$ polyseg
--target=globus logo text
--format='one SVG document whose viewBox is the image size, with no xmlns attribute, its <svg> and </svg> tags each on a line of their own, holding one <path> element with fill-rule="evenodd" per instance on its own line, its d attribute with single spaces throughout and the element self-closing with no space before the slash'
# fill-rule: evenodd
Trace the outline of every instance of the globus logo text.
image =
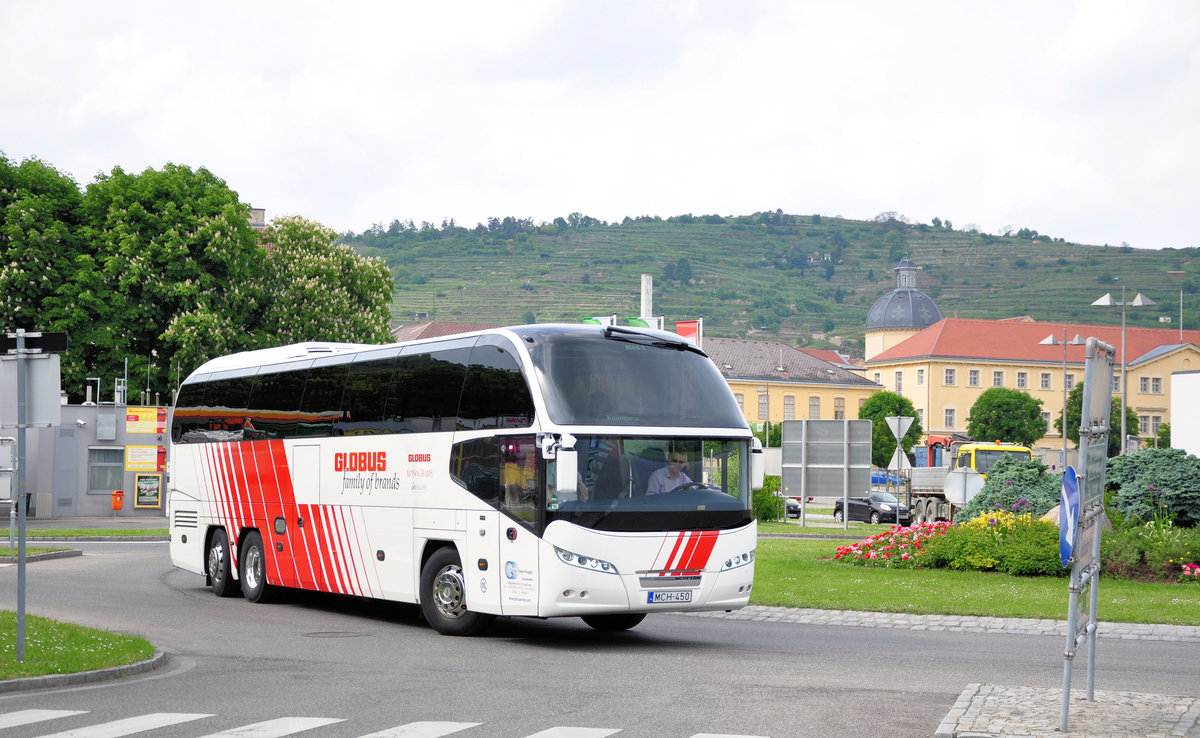
<svg viewBox="0 0 1200 738">
<path fill-rule="evenodd" d="M 362 471 L 386 471 L 386 452 L 379 451 L 375 452 L 360 452 L 348 453 L 340 452 L 334 454 L 334 463 L 335 471 L 347 471 L 351 472 Z"/>
</svg>

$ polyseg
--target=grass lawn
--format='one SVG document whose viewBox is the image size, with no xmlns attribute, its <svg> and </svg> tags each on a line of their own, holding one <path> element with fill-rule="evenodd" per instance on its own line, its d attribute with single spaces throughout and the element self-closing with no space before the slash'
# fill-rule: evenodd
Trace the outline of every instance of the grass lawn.
<svg viewBox="0 0 1200 738">
<path fill-rule="evenodd" d="M 16 612 L 0 610 L 0 680 L 15 678 L 79 672 L 133 663 L 150 658 L 154 652 L 154 646 L 145 639 L 61 622 L 26 614 L 24 661 L 17 663 L 16 658 Z"/>
<path fill-rule="evenodd" d="M 115 529 L 101 529 L 81 528 L 79 529 L 27 529 L 25 538 L 55 538 L 86 537 L 120 537 L 143 536 L 168 536 L 168 530 L 164 528 L 158 529 L 125 528 Z"/>
<path fill-rule="evenodd" d="M 1068 578 L 1016 577 L 1005 574 L 934 569 L 911 570 L 863 567 L 833 560 L 836 549 L 847 541 L 796 539 L 760 539 L 756 553 L 755 586 L 750 603 L 758 605 L 926 614 L 949 614 L 1066 620 L 1068 603 Z M 1101 576 L 1099 580 L 1098 617 L 1099 621 L 1188 625 L 1200 625 L 1200 585 L 1136 582 Z"/>
</svg>

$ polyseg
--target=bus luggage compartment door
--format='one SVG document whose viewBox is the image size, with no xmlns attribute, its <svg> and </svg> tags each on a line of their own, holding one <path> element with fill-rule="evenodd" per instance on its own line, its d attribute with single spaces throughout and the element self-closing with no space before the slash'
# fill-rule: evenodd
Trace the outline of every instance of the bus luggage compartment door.
<svg viewBox="0 0 1200 738">
<path fill-rule="evenodd" d="M 467 539 L 462 563 L 464 579 L 468 589 L 467 600 L 469 609 L 482 612 L 501 614 L 501 580 L 503 576 L 503 567 L 499 557 L 499 520 L 503 517 L 495 510 L 482 511 L 468 511 Z"/>
</svg>

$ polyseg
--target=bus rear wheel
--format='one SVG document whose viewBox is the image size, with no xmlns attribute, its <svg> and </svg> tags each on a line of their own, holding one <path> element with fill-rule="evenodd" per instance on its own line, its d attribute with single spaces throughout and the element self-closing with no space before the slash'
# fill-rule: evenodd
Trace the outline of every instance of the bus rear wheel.
<svg viewBox="0 0 1200 738">
<path fill-rule="evenodd" d="M 232 576 L 231 557 L 228 538 L 224 529 L 215 530 L 210 539 L 207 556 L 207 574 L 214 594 L 220 597 L 230 597 L 237 593 L 237 586 Z"/>
<path fill-rule="evenodd" d="M 458 554 L 453 547 L 443 547 L 432 554 L 422 569 L 421 576 L 420 602 L 423 615 L 433 629 L 442 634 L 467 636 L 479 633 L 492 621 L 493 615 L 470 611 L 467 606 L 466 593 L 467 589 L 464 575 Z"/>
<path fill-rule="evenodd" d="M 240 548 L 240 572 L 241 589 L 244 596 L 248 601 L 258 603 L 266 603 L 272 599 L 274 589 L 267 581 L 265 571 L 265 553 L 261 536 L 257 531 L 249 531 L 244 534 Z"/>
<path fill-rule="evenodd" d="M 624 631 L 632 628 L 639 624 L 646 617 L 646 613 L 622 613 L 620 614 L 606 614 L 581 616 L 582 620 L 593 629 L 606 632 Z"/>
</svg>

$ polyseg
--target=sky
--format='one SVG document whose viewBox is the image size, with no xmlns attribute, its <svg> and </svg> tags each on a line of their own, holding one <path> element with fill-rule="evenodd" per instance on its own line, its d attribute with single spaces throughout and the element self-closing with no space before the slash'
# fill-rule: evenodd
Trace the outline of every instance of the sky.
<svg viewBox="0 0 1200 738">
<path fill-rule="evenodd" d="M 858 0 L 854 1 L 469 0 L 442 2 L 63 2 L 59 0 L 0 0 L 0 152 L 11 161 L 39 158 L 85 186 L 117 166 L 130 173 L 171 163 L 209 170 L 269 218 L 298 214 L 344 233 L 401 220 L 473 225 L 507 215 L 545 223 L 576 212 L 610 222 L 643 215 L 740 215 L 767 210 L 862 219 L 893 211 L 916 223 L 939 219 L 993 234 L 1024 227 L 1073 242 L 1155 248 L 1200 246 L 1200 2 Z"/>
</svg>

